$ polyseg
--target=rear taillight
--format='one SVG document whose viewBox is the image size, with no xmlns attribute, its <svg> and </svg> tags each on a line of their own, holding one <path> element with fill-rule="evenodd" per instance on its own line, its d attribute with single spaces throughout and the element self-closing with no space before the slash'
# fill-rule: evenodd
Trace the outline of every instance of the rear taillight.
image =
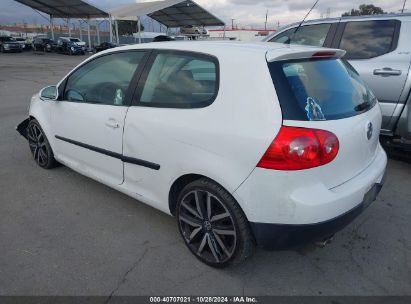
<svg viewBox="0 0 411 304">
<path fill-rule="evenodd" d="M 301 170 L 320 166 L 329 163 L 336 157 L 339 149 L 339 142 L 337 136 L 328 131 L 316 129 L 282 126 L 279 133 L 269 147 L 256 167 L 269 169 L 282 170 Z"/>
</svg>

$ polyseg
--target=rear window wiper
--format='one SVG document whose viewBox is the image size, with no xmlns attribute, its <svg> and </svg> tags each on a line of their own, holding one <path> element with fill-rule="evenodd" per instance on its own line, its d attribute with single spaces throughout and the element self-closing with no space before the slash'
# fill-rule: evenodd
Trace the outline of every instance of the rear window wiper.
<svg viewBox="0 0 411 304">
<path fill-rule="evenodd" d="M 354 107 L 354 110 L 358 112 L 363 111 L 370 108 L 373 104 L 373 102 L 371 101 L 368 101 L 364 102 Z"/>
</svg>

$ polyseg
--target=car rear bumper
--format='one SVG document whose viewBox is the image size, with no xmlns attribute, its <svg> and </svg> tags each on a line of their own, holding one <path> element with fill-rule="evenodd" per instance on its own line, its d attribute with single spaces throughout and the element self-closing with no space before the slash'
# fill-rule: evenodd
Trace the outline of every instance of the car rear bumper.
<svg viewBox="0 0 411 304">
<path fill-rule="evenodd" d="M 304 240 L 308 241 L 316 237 L 320 238 L 328 236 L 339 230 L 362 211 L 370 202 L 374 200 L 382 186 L 387 162 L 387 157 L 385 152 L 379 144 L 375 156 L 371 163 L 357 175 L 342 184 L 329 189 L 324 184 L 318 177 L 322 171 L 311 170 L 303 170 L 299 172 L 269 170 L 258 168 L 247 178 L 233 194 L 235 198 L 240 204 L 250 223 L 258 244 L 266 248 L 272 247 L 276 248 L 295 243 L 300 243 Z"/>
<path fill-rule="evenodd" d="M 268 250 L 273 249 L 278 249 L 287 248 L 312 241 L 316 241 L 324 239 L 330 236 L 344 228 L 368 207 L 376 198 L 382 187 L 384 182 L 384 177 L 381 182 L 377 183 L 365 194 L 362 202 L 358 205 L 344 214 L 330 220 L 324 222 L 313 224 L 294 225 L 261 223 L 250 222 L 251 228 L 258 246 Z"/>
<path fill-rule="evenodd" d="M 85 53 L 85 50 L 84 50 L 80 48 L 79 49 L 75 49 L 73 52 L 72 50 L 73 54 L 81 54 Z"/>
</svg>

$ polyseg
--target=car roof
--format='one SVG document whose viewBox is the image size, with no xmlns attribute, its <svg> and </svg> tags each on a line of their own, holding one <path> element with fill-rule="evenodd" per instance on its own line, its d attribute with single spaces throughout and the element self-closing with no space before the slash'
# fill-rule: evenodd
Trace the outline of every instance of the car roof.
<svg viewBox="0 0 411 304">
<path fill-rule="evenodd" d="M 411 21 L 411 13 L 392 13 L 388 14 L 376 14 L 372 15 L 352 16 L 346 16 L 330 18 L 314 19 L 304 21 L 303 25 L 314 23 L 320 23 L 335 22 L 344 21 L 365 20 L 369 20 L 392 19 L 399 19 L 404 20 Z M 281 28 L 278 32 L 288 28 L 299 24 L 301 22 L 296 22 L 287 25 Z"/>
<path fill-rule="evenodd" d="M 293 54 L 293 58 L 298 57 L 298 54 L 303 54 L 319 52 L 326 50 L 326 48 L 307 46 L 280 44 L 282 43 L 260 42 L 255 42 L 219 41 L 170 41 L 166 42 L 159 42 L 121 46 L 114 49 L 104 51 L 103 53 L 108 53 L 129 50 L 156 49 L 167 50 L 188 51 L 202 53 L 217 56 L 224 54 L 232 55 L 233 53 L 246 55 L 258 53 L 265 55 L 269 54 L 270 61 L 276 58 L 284 58 L 288 55 Z M 333 49 L 337 54 L 339 58 L 342 51 Z"/>
</svg>

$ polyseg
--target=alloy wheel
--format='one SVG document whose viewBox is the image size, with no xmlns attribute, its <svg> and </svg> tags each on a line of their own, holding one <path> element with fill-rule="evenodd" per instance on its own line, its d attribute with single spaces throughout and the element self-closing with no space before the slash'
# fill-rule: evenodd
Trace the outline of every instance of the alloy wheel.
<svg viewBox="0 0 411 304">
<path fill-rule="evenodd" d="M 222 264 L 230 260 L 235 252 L 237 239 L 237 229 L 233 218 L 230 212 L 218 198 L 210 192 L 202 190 L 193 190 L 185 195 L 181 200 L 178 212 L 178 217 L 179 227 L 185 241 L 192 252 L 198 257 L 208 263 L 213 264 Z"/>
<path fill-rule="evenodd" d="M 28 128 L 27 134 L 28 138 L 29 146 L 35 160 L 41 167 L 45 167 L 47 165 L 49 156 L 48 149 L 45 137 L 41 129 L 35 124 L 31 124 Z"/>
</svg>

